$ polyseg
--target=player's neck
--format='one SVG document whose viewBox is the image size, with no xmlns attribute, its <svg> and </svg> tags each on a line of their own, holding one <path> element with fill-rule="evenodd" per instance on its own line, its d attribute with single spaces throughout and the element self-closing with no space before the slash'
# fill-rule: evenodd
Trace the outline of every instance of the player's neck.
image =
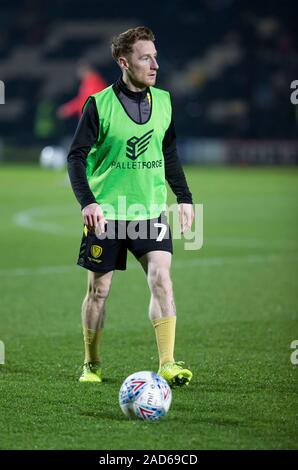
<svg viewBox="0 0 298 470">
<path fill-rule="evenodd" d="M 147 87 L 146 86 L 142 86 L 139 84 L 133 83 L 129 77 L 127 75 L 123 74 L 122 77 L 122 79 L 127 88 L 131 91 L 136 92 L 140 92 L 144 91 Z"/>
</svg>

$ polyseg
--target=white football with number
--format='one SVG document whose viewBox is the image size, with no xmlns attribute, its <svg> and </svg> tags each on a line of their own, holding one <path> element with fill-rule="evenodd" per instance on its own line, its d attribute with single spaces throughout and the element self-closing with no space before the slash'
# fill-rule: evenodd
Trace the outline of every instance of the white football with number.
<svg viewBox="0 0 298 470">
<path fill-rule="evenodd" d="M 151 371 L 141 371 L 130 375 L 126 378 L 121 387 L 119 393 L 119 404 L 124 414 L 129 418 L 138 418 L 144 420 L 157 420 L 166 415 L 170 407 L 172 399 L 172 392 L 167 382 L 162 377 Z"/>
</svg>

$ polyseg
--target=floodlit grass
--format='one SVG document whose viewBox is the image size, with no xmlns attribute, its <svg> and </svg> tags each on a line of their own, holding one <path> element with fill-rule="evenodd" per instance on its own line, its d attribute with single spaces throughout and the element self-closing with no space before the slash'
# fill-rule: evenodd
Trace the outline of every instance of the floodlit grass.
<svg viewBox="0 0 298 470">
<path fill-rule="evenodd" d="M 102 343 L 104 381 L 103 385 L 78 383 L 83 356 L 80 309 L 86 286 L 86 272 L 75 265 L 81 237 L 81 215 L 64 173 L 53 173 L 34 167 L 2 166 L 0 172 L 1 221 L 0 310 L 0 338 L 6 345 L 6 365 L 0 365 L 0 449 L 297 449 L 297 367 L 290 363 L 290 343 L 298 337 L 297 290 L 298 242 L 298 192 L 297 169 L 188 168 L 186 172 L 195 201 L 204 204 L 204 247 L 198 251 L 184 251 L 183 240 L 176 241 L 172 271 L 177 308 L 176 360 L 185 360 L 195 375 L 188 389 L 174 389 L 172 406 L 167 417 L 156 423 L 126 420 L 118 405 L 118 390 L 126 376 L 138 370 L 157 370 L 158 362 L 154 333 L 147 314 L 149 294 L 144 273 L 130 255 L 127 272 L 116 272 L 108 304 L 108 315 Z"/>
</svg>

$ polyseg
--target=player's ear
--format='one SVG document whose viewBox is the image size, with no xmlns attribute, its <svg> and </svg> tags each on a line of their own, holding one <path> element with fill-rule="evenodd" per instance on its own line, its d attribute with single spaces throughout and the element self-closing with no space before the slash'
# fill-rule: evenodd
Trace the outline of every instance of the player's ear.
<svg viewBox="0 0 298 470">
<path fill-rule="evenodd" d="M 119 65 L 121 69 L 125 69 L 125 70 L 129 68 L 129 64 L 126 58 L 122 56 L 121 55 L 118 59 L 118 65 Z"/>
</svg>

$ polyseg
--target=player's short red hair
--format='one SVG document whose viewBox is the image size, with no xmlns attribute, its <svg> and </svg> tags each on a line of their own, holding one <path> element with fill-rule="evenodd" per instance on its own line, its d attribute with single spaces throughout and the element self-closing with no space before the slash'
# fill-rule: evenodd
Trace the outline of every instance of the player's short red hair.
<svg viewBox="0 0 298 470">
<path fill-rule="evenodd" d="M 140 40 L 146 40 L 154 42 L 155 38 L 153 32 L 148 28 L 144 26 L 140 26 L 138 27 L 129 29 L 122 33 L 117 36 L 113 37 L 111 47 L 112 55 L 116 62 L 120 56 L 124 55 L 124 56 L 128 54 L 133 52 L 133 47 L 132 49 L 133 44 Z"/>
</svg>

